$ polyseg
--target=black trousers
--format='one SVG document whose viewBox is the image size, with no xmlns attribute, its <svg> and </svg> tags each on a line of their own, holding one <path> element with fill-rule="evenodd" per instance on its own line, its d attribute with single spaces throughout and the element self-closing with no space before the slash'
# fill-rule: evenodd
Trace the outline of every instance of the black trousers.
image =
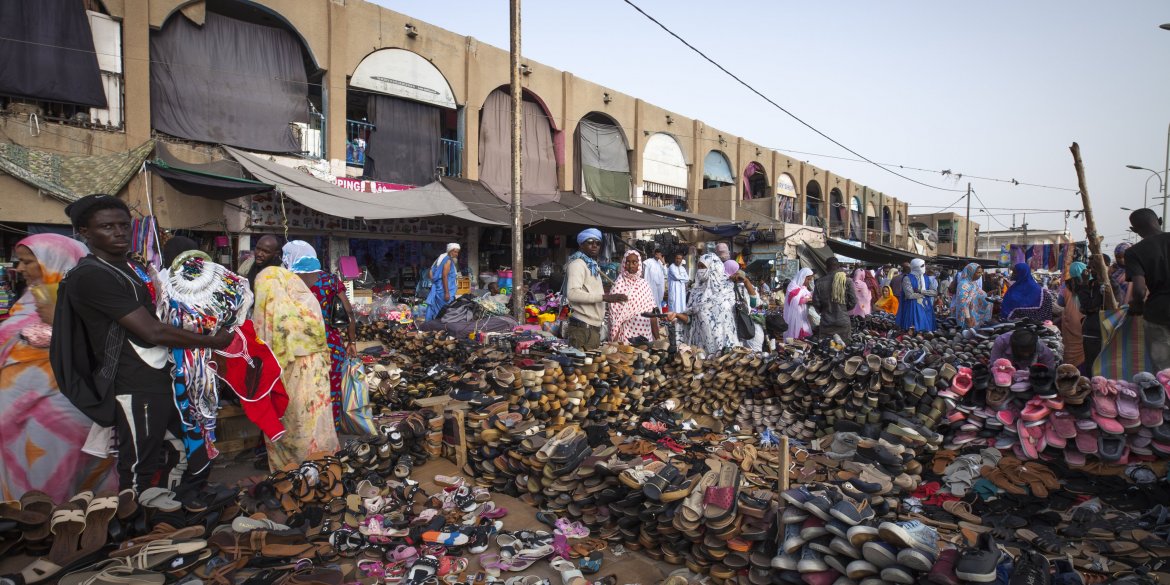
<svg viewBox="0 0 1170 585">
<path fill-rule="evenodd" d="M 187 469 L 182 441 L 183 429 L 173 394 L 168 387 L 166 392 L 135 392 L 116 395 L 117 404 L 115 429 L 117 434 L 119 483 L 121 489 L 133 489 L 137 494 L 150 487 L 167 487 L 172 489 L 177 485 L 202 489 L 210 472 L 210 464 L 195 472 Z M 174 456 L 176 449 L 179 457 Z"/>
</svg>

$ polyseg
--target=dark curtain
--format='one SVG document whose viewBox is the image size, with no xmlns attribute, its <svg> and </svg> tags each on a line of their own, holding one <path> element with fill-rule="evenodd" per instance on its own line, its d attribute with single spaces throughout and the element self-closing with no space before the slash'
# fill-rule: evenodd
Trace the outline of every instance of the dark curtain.
<svg viewBox="0 0 1170 585">
<path fill-rule="evenodd" d="M 375 126 L 368 139 L 363 170 L 363 178 L 386 182 L 418 186 L 434 182 L 439 163 L 440 147 L 440 108 L 429 105 L 383 95 L 369 95 L 367 108 L 370 122 Z"/>
<path fill-rule="evenodd" d="M 180 15 L 169 19 L 162 30 L 151 35 L 151 104 L 152 126 L 161 132 L 188 139 L 268 152 L 296 152 L 302 149 L 289 124 L 308 121 L 307 76 L 299 40 L 287 30 L 239 21 L 208 11 L 202 28 Z"/>
<path fill-rule="evenodd" d="M 107 105 L 88 19 L 83 3 L 77 0 L 0 0 L 0 94 L 103 108 Z"/>
<path fill-rule="evenodd" d="M 526 100 L 521 103 L 522 133 L 523 194 L 526 205 L 534 205 L 556 200 L 558 190 L 556 157 L 550 121 L 539 104 Z M 481 114 L 479 160 L 480 180 L 500 199 L 510 201 L 511 183 L 510 144 L 511 122 L 511 97 L 508 92 L 498 89 L 492 92 L 485 101 Z"/>
<path fill-rule="evenodd" d="M 850 229 L 851 239 L 856 240 L 861 240 L 861 225 L 862 220 L 860 211 L 855 210 L 851 210 L 850 215 Z"/>
</svg>

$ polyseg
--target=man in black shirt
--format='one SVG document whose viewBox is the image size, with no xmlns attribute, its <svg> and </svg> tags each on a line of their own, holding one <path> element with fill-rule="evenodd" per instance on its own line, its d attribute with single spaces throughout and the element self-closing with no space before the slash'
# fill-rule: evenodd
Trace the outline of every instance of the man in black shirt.
<svg viewBox="0 0 1170 585">
<path fill-rule="evenodd" d="M 1162 232 L 1162 222 L 1153 210 L 1144 208 L 1130 214 L 1131 230 L 1141 236 L 1142 240 L 1125 251 L 1125 265 L 1127 277 L 1132 287 L 1132 297 L 1129 307 L 1129 314 L 1145 316 L 1147 351 L 1157 370 L 1170 369 L 1170 234 Z"/>
<path fill-rule="evenodd" d="M 137 493 L 154 486 L 164 458 L 166 433 L 184 437 L 183 417 L 176 405 L 167 356 L 167 348 L 227 348 L 234 336 L 228 330 L 209 337 L 161 323 L 156 317 L 154 284 L 145 267 L 126 257 L 130 250 L 131 218 L 127 205 L 119 199 L 108 195 L 89 195 L 65 208 L 79 234 L 86 240 L 91 252 L 60 283 L 58 313 L 69 310 L 73 326 L 60 328 L 53 337 L 79 335 L 83 339 L 60 340 L 73 348 L 82 347 L 73 357 L 72 365 L 85 358 L 93 371 L 81 373 L 96 380 L 109 380 L 109 395 L 103 398 L 114 402 L 112 420 L 99 420 L 103 425 L 112 422 L 117 434 L 119 479 L 122 489 L 133 489 Z M 189 459 L 182 483 L 185 492 L 196 493 L 204 486 L 210 467 L 205 455 L 197 464 Z M 53 368 L 60 383 L 70 362 L 59 368 L 60 355 Z M 53 343 L 53 353 L 61 353 L 62 344 Z"/>
</svg>

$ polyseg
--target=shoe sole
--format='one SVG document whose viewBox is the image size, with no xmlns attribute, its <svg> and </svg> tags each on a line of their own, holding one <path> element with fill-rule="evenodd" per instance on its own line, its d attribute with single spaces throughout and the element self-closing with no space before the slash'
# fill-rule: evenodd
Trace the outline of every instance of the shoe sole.
<svg viewBox="0 0 1170 585">
<path fill-rule="evenodd" d="M 799 537 L 786 539 L 783 546 L 784 551 L 788 554 L 793 554 L 798 551 L 806 543 L 805 539 Z"/>
<path fill-rule="evenodd" d="M 796 570 L 801 573 L 819 572 L 828 570 L 828 566 L 824 561 L 810 560 L 802 560 L 797 563 Z"/>
<path fill-rule="evenodd" d="M 797 563 L 795 558 L 790 555 L 778 555 L 771 560 L 771 568 L 781 570 L 791 571 L 796 569 Z"/>
<path fill-rule="evenodd" d="M 956 568 L 955 574 L 958 580 L 976 583 L 989 583 L 997 581 L 997 573 L 994 571 L 990 573 L 969 573 L 961 571 Z"/>
<path fill-rule="evenodd" d="M 878 530 L 872 527 L 859 525 L 851 528 L 847 534 L 847 538 L 852 545 L 860 549 L 865 544 L 863 543 L 879 538 Z"/>
<path fill-rule="evenodd" d="M 846 565 L 842 561 L 842 560 L 835 555 L 826 555 L 824 558 L 825 563 L 833 570 L 843 574 L 846 572 Z"/>
<path fill-rule="evenodd" d="M 879 574 L 878 568 L 868 561 L 860 560 L 849 563 L 846 569 L 846 574 L 850 579 L 859 580 Z"/>
<path fill-rule="evenodd" d="M 850 544 L 846 539 L 836 538 L 830 543 L 830 548 L 833 554 L 841 555 L 850 558 L 857 560 L 861 560 L 861 551 Z"/>
<path fill-rule="evenodd" d="M 898 563 L 921 572 L 927 572 L 933 567 L 934 561 L 929 555 L 917 549 L 910 548 L 900 550 L 897 556 Z"/>
<path fill-rule="evenodd" d="M 880 568 L 884 568 L 897 562 L 897 558 L 896 553 L 893 553 L 876 543 L 870 542 L 865 544 L 862 549 L 863 559 L 869 562 Z"/>
<path fill-rule="evenodd" d="M 890 544 L 903 548 L 913 548 L 915 545 L 915 541 L 907 530 L 896 524 L 888 522 L 883 522 L 878 528 L 880 538 Z"/>
<path fill-rule="evenodd" d="M 907 585 L 913 585 L 915 582 L 915 575 L 904 567 L 890 567 L 882 570 L 881 575 L 882 580 L 885 581 Z"/>
</svg>

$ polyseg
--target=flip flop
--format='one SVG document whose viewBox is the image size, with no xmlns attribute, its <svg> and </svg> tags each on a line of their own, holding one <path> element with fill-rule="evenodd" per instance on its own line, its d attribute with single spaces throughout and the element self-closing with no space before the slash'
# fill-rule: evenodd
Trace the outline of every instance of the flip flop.
<svg viewBox="0 0 1170 585">
<path fill-rule="evenodd" d="M 43 515 L 43 520 L 34 527 L 29 527 L 24 530 L 24 539 L 28 541 L 40 541 L 46 539 L 50 534 L 49 519 L 55 507 L 55 503 L 51 497 L 43 491 L 31 490 L 23 495 L 20 500 L 21 509 L 26 513 Z"/>
<path fill-rule="evenodd" d="M 139 494 L 138 501 L 141 506 L 167 512 L 175 512 L 182 509 L 182 504 L 176 498 L 175 493 L 167 489 L 159 487 L 153 487 L 145 490 Z"/>
<path fill-rule="evenodd" d="M 162 585 L 167 577 L 162 573 L 151 571 L 135 569 L 116 559 L 110 559 L 84 570 L 70 573 L 60 578 L 59 585 Z"/>
</svg>

